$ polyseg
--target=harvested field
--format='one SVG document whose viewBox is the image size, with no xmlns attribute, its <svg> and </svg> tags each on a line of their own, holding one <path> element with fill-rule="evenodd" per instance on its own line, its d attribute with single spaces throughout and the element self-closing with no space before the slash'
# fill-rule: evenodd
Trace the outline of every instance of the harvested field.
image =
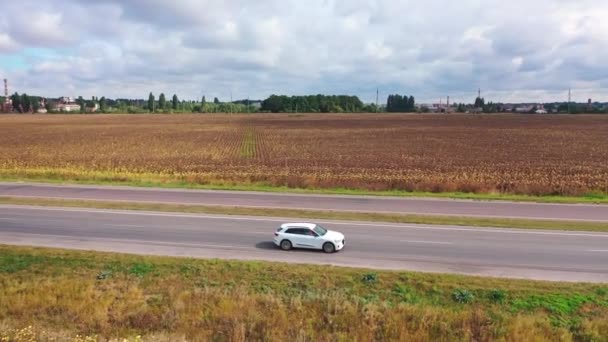
<svg viewBox="0 0 608 342">
<path fill-rule="evenodd" d="M 13 179 L 103 180 L 138 182 L 179 182 L 192 184 L 245 185 L 252 184 L 316 189 L 343 188 L 379 191 L 390 190 L 444 192 L 499 193 L 538 195 L 581 195 L 591 193 L 608 194 L 608 116 L 456 115 L 335 115 L 281 115 L 90 115 L 0 116 L 0 176 Z"/>
</svg>

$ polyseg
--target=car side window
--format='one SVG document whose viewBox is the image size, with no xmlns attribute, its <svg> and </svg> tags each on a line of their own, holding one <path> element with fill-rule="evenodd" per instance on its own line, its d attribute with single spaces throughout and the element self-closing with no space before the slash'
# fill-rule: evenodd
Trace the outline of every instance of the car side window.
<svg viewBox="0 0 608 342">
<path fill-rule="evenodd" d="M 298 230 L 300 235 L 306 236 L 310 235 L 308 233 L 309 230 L 305 228 L 299 228 Z"/>
<path fill-rule="evenodd" d="M 288 234 L 300 234 L 296 231 L 299 229 L 295 228 L 289 228 L 291 229 L 287 229 L 285 233 Z"/>
</svg>

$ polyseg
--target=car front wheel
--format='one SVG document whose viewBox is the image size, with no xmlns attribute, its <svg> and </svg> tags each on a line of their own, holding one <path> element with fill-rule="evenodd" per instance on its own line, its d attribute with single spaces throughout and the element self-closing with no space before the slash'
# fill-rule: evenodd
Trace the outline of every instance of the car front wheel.
<svg viewBox="0 0 608 342">
<path fill-rule="evenodd" d="M 334 244 L 328 242 L 323 245 L 323 251 L 326 253 L 333 253 L 335 252 L 335 248 Z"/>
<path fill-rule="evenodd" d="M 283 240 L 282 242 L 281 240 L 280 246 L 282 250 L 290 250 L 292 249 L 292 245 L 290 241 L 288 240 Z"/>
</svg>

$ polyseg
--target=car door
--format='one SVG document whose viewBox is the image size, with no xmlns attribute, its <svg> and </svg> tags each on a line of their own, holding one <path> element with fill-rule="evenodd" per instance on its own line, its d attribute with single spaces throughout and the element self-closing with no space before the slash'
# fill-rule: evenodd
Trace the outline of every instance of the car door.
<svg viewBox="0 0 608 342">
<path fill-rule="evenodd" d="M 298 228 L 290 228 L 286 230 L 285 235 L 287 239 L 289 239 L 294 247 L 302 247 L 302 242 L 303 244 L 302 237 L 302 229 Z"/>
<path fill-rule="evenodd" d="M 302 248 L 316 249 L 320 248 L 318 245 L 320 240 L 317 235 L 317 234 L 312 231 L 311 229 L 307 228 L 302 228 L 300 237 L 301 245 Z"/>
<path fill-rule="evenodd" d="M 311 229 L 307 229 L 308 231 L 308 235 L 310 236 L 311 248 L 318 249 L 322 249 L 322 246 L 324 242 L 323 238 L 320 237 L 315 231 Z"/>
</svg>

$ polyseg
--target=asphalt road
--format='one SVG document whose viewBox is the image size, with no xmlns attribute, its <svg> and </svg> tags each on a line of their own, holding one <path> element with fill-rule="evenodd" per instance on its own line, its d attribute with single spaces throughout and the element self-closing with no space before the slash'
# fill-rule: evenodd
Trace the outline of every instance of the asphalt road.
<svg viewBox="0 0 608 342">
<path fill-rule="evenodd" d="M 330 255 L 314 251 L 280 251 L 272 245 L 273 232 L 279 224 L 289 220 L 278 218 L 237 217 L 149 212 L 137 212 L 68 208 L 55 208 L 1 205 L 0 210 L 0 244 L 27 245 L 147 254 L 211 258 L 248 259 L 390 269 L 456 273 L 490 276 L 569 281 L 608 282 L 608 234 L 598 233 L 541 231 L 391 224 L 356 222 L 325 221 L 317 222 L 329 228 L 343 232 L 346 236 L 346 249 Z"/>
<path fill-rule="evenodd" d="M 324 210 L 355 211 L 433 215 L 454 215 L 459 216 L 517 218 L 608 222 L 608 205 L 556 204 L 522 203 L 499 201 L 479 201 L 421 198 L 405 198 L 362 196 L 316 195 L 248 192 L 142 188 L 126 187 L 30 184 L 26 183 L 0 183 L 0 196 L 12 196 L 75 199 L 144 202 L 191 204 L 223 206 L 232 206 Z"/>
</svg>

